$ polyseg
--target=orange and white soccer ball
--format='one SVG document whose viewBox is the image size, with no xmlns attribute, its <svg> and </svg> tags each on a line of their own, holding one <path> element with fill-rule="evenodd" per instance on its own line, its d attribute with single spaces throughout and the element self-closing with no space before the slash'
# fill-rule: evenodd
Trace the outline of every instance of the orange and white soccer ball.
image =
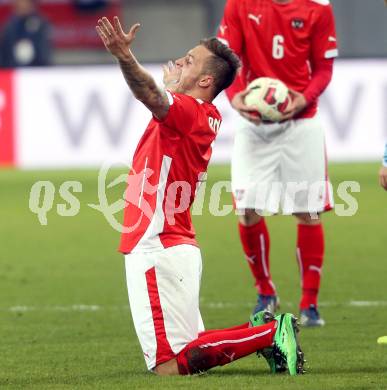
<svg viewBox="0 0 387 390">
<path fill-rule="evenodd" d="M 290 103 L 289 91 L 286 85 L 279 80 L 266 77 L 261 77 L 251 82 L 247 87 L 250 91 L 245 98 L 245 104 L 248 106 L 255 106 L 258 110 L 263 121 L 278 122 L 282 120 L 284 112 Z"/>
</svg>

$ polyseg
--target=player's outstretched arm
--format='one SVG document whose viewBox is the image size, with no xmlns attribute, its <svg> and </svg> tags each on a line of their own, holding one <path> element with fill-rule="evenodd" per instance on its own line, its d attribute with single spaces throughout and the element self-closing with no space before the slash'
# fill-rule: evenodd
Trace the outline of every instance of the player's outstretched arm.
<svg viewBox="0 0 387 390">
<path fill-rule="evenodd" d="M 96 29 L 106 48 L 118 61 L 125 79 L 128 85 L 136 98 L 140 101 L 159 119 L 164 119 L 168 112 L 170 105 L 165 91 L 160 90 L 153 78 L 139 63 L 130 49 L 131 45 L 135 39 L 136 34 L 140 26 L 138 23 L 132 26 L 128 33 L 124 33 L 118 17 L 114 17 L 112 25 L 106 17 L 98 20 L 98 25 Z"/>
</svg>

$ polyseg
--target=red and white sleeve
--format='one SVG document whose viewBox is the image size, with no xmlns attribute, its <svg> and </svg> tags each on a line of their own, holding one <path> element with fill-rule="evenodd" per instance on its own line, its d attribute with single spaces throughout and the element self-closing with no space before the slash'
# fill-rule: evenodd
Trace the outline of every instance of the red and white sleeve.
<svg viewBox="0 0 387 390">
<path fill-rule="evenodd" d="M 312 50 L 310 62 L 312 71 L 310 83 L 303 93 L 308 104 L 309 104 L 316 100 L 323 92 L 329 84 L 331 80 L 333 71 L 333 64 L 334 58 L 338 56 L 338 49 L 333 10 L 331 5 L 327 5 L 322 7 L 314 26 L 312 33 Z"/>
<path fill-rule="evenodd" d="M 334 17 L 333 10 L 332 6 L 329 4 L 325 6 L 322 6 L 317 18 L 313 27 L 311 39 L 312 39 L 312 53 L 311 57 L 312 63 L 319 60 L 324 59 L 330 59 L 334 58 L 338 56 L 338 51 L 337 40 Z"/>
<path fill-rule="evenodd" d="M 218 30 L 217 38 L 234 50 L 237 55 L 241 56 L 244 44 L 243 31 L 239 16 L 238 5 L 238 0 L 228 0 L 225 7 L 224 15 Z M 241 71 L 240 71 L 234 82 L 226 91 L 226 93 L 230 101 L 231 101 L 235 94 L 245 89 L 245 86 L 241 76 Z"/>
</svg>

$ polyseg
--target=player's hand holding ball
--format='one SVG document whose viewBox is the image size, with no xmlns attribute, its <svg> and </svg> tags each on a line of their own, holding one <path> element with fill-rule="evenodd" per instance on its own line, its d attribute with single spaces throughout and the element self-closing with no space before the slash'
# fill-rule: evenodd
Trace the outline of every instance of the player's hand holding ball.
<svg viewBox="0 0 387 390">
<path fill-rule="evenodd" d="M 284 83 L 276 79 L 266 77 L 262 77 L 255 80 L 249 84 L 244 96 L 244 104 L 251 109 L 255 109 L 259 114 L 262 120 L 266 122 L 279 122 L 291 119 L 293 117 L 305 108 L 307 103 L 303 95 L 295 91 L 288 89 Z"/>
<path fill-rule="evenodd" d="M 261 77 L 253 81 L 248 85 L 247 89 L 249 92 L 245 97 L 245 104 L 250 107 L 256 107 L 263 121 L 268 122 L 279 122 L 284 120 L 285 111 L 288 109 L 291 104 L 289 91 L 285 84 L 278 80 L 266 77 Z"/>
<path fill-rule="evenodd" d="M 302 111 L 307 107 L 307 102 L 303 94 L 295 91 L 293 90 L 289 90 L 290 102 L 290 103 L 286 109 L 283 114 L 282 120 L 288 120 L 292 118 Z"/>
<path fill-rule="evenodd" d="M 137 32 L 141 24 L 137 23 L 132 26 L 127 34 L 123 31 L 118 17 L 116 15 L 113 19 L 113 26 L 110 22 L 106 17 L 98 20 L 98 25 L 96 29 L 104 44 L 107 50 L 114 56 L 119 60 L 125 61 L 127 58 L 131 58 L 130 53 L 130 47 L 134 40 Z"/>
<path fill-rule="evenodd" d="M 261 124 L 261 118 L 258 109 L 255 105 L 246 105 L 245 100 L 246 96 L 251 92 L 248 88 L 243 91 L 236 94 L 232 100 L 231 104 L 234 109 L 243 117 L 253 123 L 257 125 Z"/>
</svg>

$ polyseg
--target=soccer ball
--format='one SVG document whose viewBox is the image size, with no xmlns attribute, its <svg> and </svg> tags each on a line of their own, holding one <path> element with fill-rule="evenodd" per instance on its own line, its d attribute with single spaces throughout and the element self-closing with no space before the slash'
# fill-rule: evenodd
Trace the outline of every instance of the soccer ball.
<svg viewBox="0 0 387 390">
<path fill-rule="evenodd" d="M 290 102 L 289 91 L 286 85 L 279 80 L 266 77 L 261 77 L 251 82 L 247 87 L 250 91 L 245 98 L 245 104 L 248 106 L 256 106 L 263 121 L 278 122 L 282 120 L 283 114 Z"/>
</svg>

